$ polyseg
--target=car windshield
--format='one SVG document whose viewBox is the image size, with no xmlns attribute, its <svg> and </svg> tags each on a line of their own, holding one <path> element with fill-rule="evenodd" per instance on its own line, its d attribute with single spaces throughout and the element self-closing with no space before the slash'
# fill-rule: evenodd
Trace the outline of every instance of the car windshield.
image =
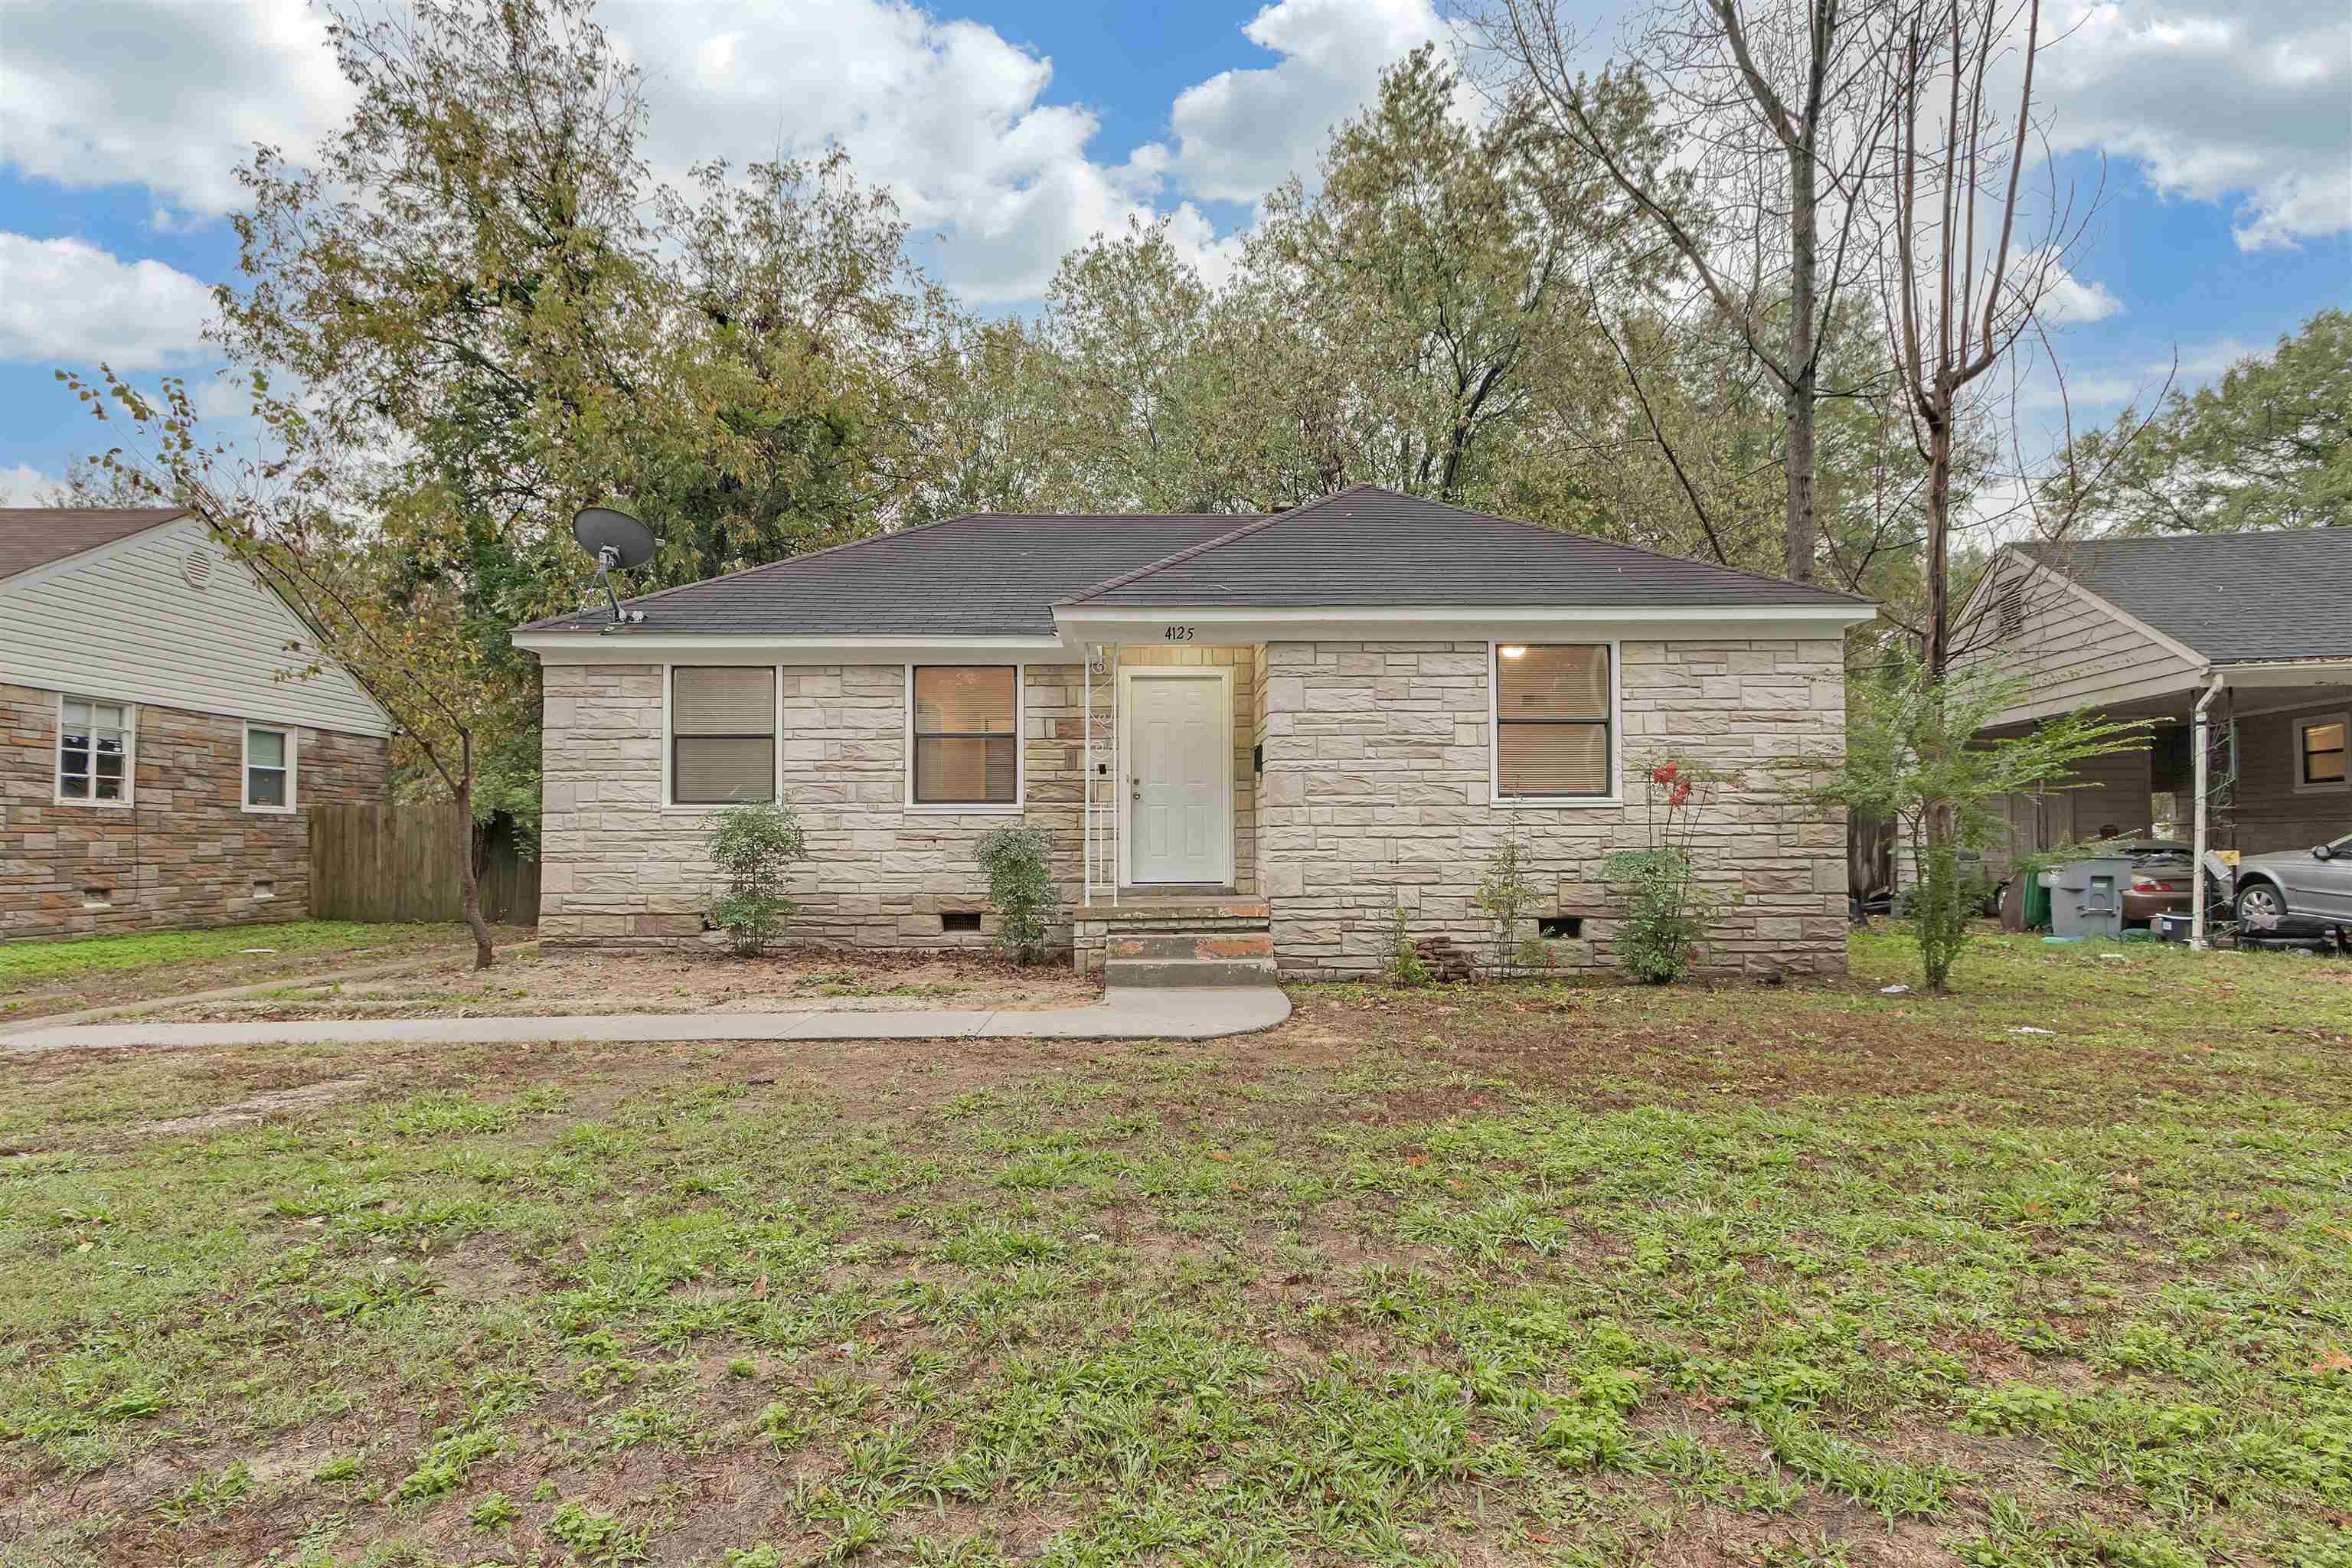
<svg viewBox="0 0 2352 1568">
<path fill-rule="evenodd" d="M 2352 834 L 2348 834 L 2327 845 L 2331 855 L 2337 856 L 2352 855 Z"/>
</svg>

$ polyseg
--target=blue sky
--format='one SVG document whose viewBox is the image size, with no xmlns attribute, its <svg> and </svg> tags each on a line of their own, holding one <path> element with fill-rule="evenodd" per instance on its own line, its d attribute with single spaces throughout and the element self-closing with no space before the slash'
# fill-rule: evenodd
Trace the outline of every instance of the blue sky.
<svg viewBox="0 0 2352 1568">
<path fill-rule="evenodd" d="M 977 308 L 1022 310 L 1067 248 L 1132 216 L 1171 216 L 1177 239 L 1214 272 L 1251 222 L 1255 200 L 1286 172 L 1310 173 L 1326 130 L 1365 100 L 1382 64 L 1447 28 L 1425 0 L 1277 0 L 1273 5 L 978 4 L 923 9 L 869 0 L 607 0 L 607 26 L 648 71 L 656 171 L 672 175 L 695 160 L 842 142 L 865 177 L 889 184 L 923 236 L 926 264 Z M 215 363 L 201 342 L 210 286 L 232 275 L 236 164 L 257 138 L 299 153 L 338 119 L 344 100 L 319 40 L 320 15 L 299 0 L 11 0 L 0 28 L 0 490 L 23 500 L 105 435 L 52 377 L 58 365 L 208 376 Z M 2352 294 L 2352 18 L 2293 0 L 2168 0 L 2165 5 L 2078 4 L 2042 78 L 2062 174 L 2105 191 L 2096 222 L 2071 265 L 2077 307 L 2060 341 L 2079 420 L 2110 417 L 2124 397 L 2153 386 L 2176 353 L 2191 384 Z M 2050 419 L 2047 382 L 2028 390 L 2028 426 Z M 1583 19 L 1605 40 L 1616 18 L 1598 8 Z"/>
</svg>

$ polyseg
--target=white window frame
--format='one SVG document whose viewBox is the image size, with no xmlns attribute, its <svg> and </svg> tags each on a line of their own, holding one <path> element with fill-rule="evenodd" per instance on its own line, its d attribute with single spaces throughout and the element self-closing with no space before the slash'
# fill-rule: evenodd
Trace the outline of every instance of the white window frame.
<svg viewBox="0 0 2352 1568">
<path fill-rule="evenodd" d="M 905 812 L 920 815 L 1018 815 L 1025 811 L 1027 722 L 1026 664 L 961 657 L 948 653 L 937 658 L 908 661 L 904 667 L 902 803 Z M 1013 735 L 1015 744 L 1015 795 L 1012 803 L 918 803 L 915 797 L 915 675 L 918 668 L 1009 668 L 1014 671 L 1015 710 Z"/>
<path fill-rule="evenodd" d="M 1484 675 L 1488 693 L 1487 747 L 1489 757 L 1489 805 L 1503 809 L 1562 809 L 1622 807 L 1624 804 L 1625 764 L 1622 708 L 1622 669 L 1620 639 L 1548 640 L 1516 637 L 1487 639 Z M 1500 788 L 1498 648 L 1503 646 L 1606 647 L 1610 663 L 1608 740 L 1611 790 L 1601 795 L 1506 795 Z"/>
<path fill-rule="evenodd" d="M 55 728 L 51 751 L 51 772 L 54 804 L 60 806 L 93 808 L 106 810 L 129 809 L 133 804 L 138 751 L 136 729 L 139 706 L 131 701 L 59 691 L 54 708 Z M 63 771 L 64 709 L 69 701 L 121 707 L 124 715 L 122 734 L 125 751 L 122 795 L 116 800 L 67 796 L 62 792 Z M 90 776 L 95 780 L 95 748 L 93 744 Z"/>
<path fill-rule="evenodd" d="M 731 809 L 735 805 L 762 803 L 681 803 L 674 800 L 674 676 L 678 668 L 764 668 L 772 670 L 772 802 L 781 803 L 784 797 L 783 751 L 783 667 L 702 658 L 663 664 L 662 726 L 659 737 L 661 762 L 661 810 L 666 813 L 707 814 Z"/>
<path fill-rule="evenodd" d="M 247 721 L 244 725 L 243 754 L 241 762 L 239 782 L 241 809 L 247 814 L 290 816 L 298 811 L 299 740 L 295 726 L 267 723 Z M 285 805 L 271 805 L 254 803 L 251 797 L 252 754 L 250 742 L 256 729 L 284 737 Z"/>
<path fill-rule="evenodd" d="M 2288 762 L 2295 792 L 2309 794 L 2335 793 L 2352 788 L 2352 755 L 2347 755 L 2347 777 L 2343 780 L 2308 783 L 2304 780 L 2305 732 L 2311 727 L 2331 724 L 2345 724 L 2348 752 L 2352 752 L 2352 720 L 2343 711 L 2330 713 L 2303 713 L 2290 719 L 2289 729 L 2291 742 Z"/>
</svg>

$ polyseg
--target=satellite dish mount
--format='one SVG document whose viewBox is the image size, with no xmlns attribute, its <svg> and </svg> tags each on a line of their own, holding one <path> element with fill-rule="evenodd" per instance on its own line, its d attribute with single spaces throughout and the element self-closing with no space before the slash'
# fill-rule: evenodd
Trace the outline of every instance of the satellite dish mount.
<svg viewBox="0 0 2352 1568">
<path fill-rule="evenodd" d="M 611 508 L 589 507 L 577 511 L 572 525 L 576 542 L 594 559 L 612 609 L 612 618 L 603 630 L 608 634 L 625 626 L 642 624 L 644 612 L 622 610 L 611 576 L 613 569 L 632 570 L 650 561 L 656 542 L 650 529 L 635 518 Z"/>
</svg>

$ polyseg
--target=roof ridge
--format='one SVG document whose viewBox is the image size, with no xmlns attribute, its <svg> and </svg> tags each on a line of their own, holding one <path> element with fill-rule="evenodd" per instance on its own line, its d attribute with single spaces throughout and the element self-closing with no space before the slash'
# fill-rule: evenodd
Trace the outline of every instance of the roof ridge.
<svg viewBox="0 0 2352 1568">
<path fill-rule="evenodd" d="M 1090 585 L 1076 594 L 1054 601 L 1056 605 L 1080 603 L 1097 595 L 1120 587 L 1160 570 L 1195 557 L 1225 543 L 1262 531 L 1305 509 L 1296 508 L 1266 514 L 1233 531 L 1187 547 L 1166 557 Z"/>
<path fill-rule="evenodd" d="M 1555 537 L 1567 536 L 1656 559 L 1699 566 L 1782 587 L 1864 604 L 1875 604 L 1865 596 L 1689 556 L 1682 556 L 1592 534 L 1568 534 L 1568 531 L 1478 510 L 1434 498 L 1420 496 L 1368 482 L 1359 482 L 1316 500 L 1267 515 L 1256 523 L 1180 552 L 1166 559 L 1097 584 L 1056 604 L 1075 604 L 1129 585 L 1140 579 L 1360 492 L 1369 491 L 1435 507 L 1486 522 L 1496 522 Z"/>
<path fill-rule="evenodd" d="M 1876 604 L 1865 596 L 1810 583 L 1799 583 L 1785 576 L 1685 555 L 1681 555 L 1595 534 L 1574 535 L 1606 546 L 1657 559 L 1695 565 L 1777 585 L 1841 597 L 1858 603 Z M 1557 535 L 1569 531 L 1497 514 L 1483 512 L 1438 499 L 1409 497 L 1487 521 L 1503 522 L 1517 528 Z"/>
</svg>

